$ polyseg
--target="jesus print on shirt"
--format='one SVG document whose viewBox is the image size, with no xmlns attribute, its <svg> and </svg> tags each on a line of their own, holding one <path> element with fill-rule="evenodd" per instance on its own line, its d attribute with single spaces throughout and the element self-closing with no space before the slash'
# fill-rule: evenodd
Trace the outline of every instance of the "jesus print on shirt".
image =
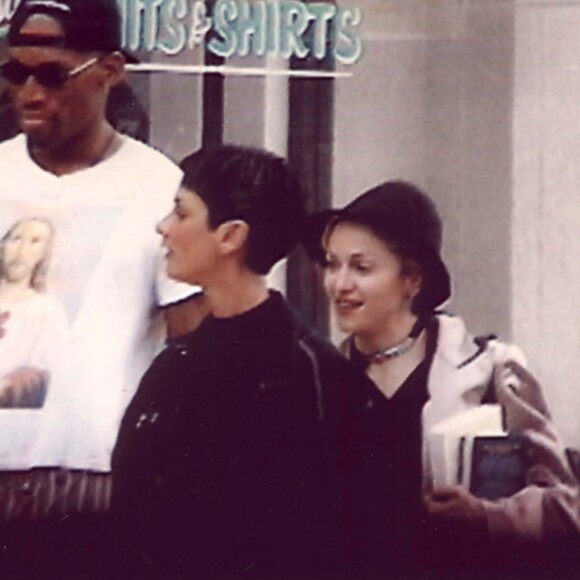
<svg viewBox="0 0 580 580">
<path fill-rule="evenodd" d="M 65 346 L 68 325 L 61 302 L 51 294 L 48 285 L 51 250 L 54 242 L 55 230 L 51 222 L 43 218 L 30 217 L 17 220 L 8 229 L 0 240 L 0 318 L 2 326 L 0 341 L 0 408 L 39 408 L 43 406 L 53 366 Z"/>
<path fill-rule="evenodd" d="M 0 219 L 0 227 L 3 234 L 0 240 L 0 315 L 2 334 L 0 341 L 0 409 L 41 409 L 59 365 L 70 365 L 75 356 L 71 350 L 74 344 L 75 327 L 83 308 L 84 296 L 91 280 L 92 273 L 100 261 L 110 238 L 111 225 L 116 217 L 116 209 L 76 206 L 63 211 L 37 203 L 15 202 L 8 204 Z"/>
</svg>

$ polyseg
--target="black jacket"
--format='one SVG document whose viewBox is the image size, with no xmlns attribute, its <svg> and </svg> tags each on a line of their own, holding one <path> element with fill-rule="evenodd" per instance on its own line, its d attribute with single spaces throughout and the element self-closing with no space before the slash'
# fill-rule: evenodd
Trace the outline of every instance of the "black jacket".
<svg viewBox="0 0 580 580">
<path fill-rule="evenodd" d="M 351 440 L 350 393 L 354 385 L 351 367 L 331 345 L 314 337 L 289 309 L 280 295 L 273 292 L 267 301 L 250 311 L 230 319 L 208 318 L 194 333 L 169 344 L 151 365 L 125 415 L 113 457 L 113 511 L 121 557 L 130 569 L 162 574 L 178 571 L 208 579 L 252 571 L 254 576 L 288 573 L 291 578 L 300 571 L 315 575 L 342 566 L 349 525 L 347 509 L 349 492 L 347 441 Z"/>
</svg>

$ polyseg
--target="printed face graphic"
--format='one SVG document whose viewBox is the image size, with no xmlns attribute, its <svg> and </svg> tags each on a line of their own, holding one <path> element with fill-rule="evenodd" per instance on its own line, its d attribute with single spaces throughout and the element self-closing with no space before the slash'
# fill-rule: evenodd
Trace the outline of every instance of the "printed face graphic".
<svg viewBox="0 0 580 580">
<path fill-rule="evenodd" d="M 182 186 L 176 197 L 174 209 L 158 226 L 158 231 L 163 237 L 163 245 L 166 249 L 167 271 L 168 275 L 174 279 L 204 286 L 217 264 L 218 252 L 218 238 L 216 230 L 211 229 L 208 222 L 208 208 L 200 196 Z"/>
<path fill-rule="evenodd" d="M 403 273 L 401 259 L 391 251 L 386 244 L 365 227 L 347 223 L 338 223 L 326 239 L 326 267 L 324 277 L 325 288 L 337 316 L 341 329 L 348 333 L 379 333 L 388 325 L 391 318 L 410 308 L 411 298 L 417 293 L 417 283 Z"/>
<path fill-rule="evenodd" d="M 58 147 L 83 134 L 88 132 L 99 123 L 106 98 L 106 90 L 99 76 L 99 66 L 98 62 L 56 87 L 45 86 L 32 74 L 21 84 L 13 82 L 9 85 L 22 130 L 27 136 L 31 146 L 48 149 Z M 22 46 L 10 48 L 10 59 L 17 67 L 22 65 L 32 71 L 39 71 L 47 67 L 58 68 L 65 74 L 89 62 L 94 55 L 59 48 L 49 47 Z M 28 35 L 60 36 L 64 33 L 59 22 L 43 15 L 34 15 L 22 26 L 22 32 Z"/>
<path fill-rule="evenodd" d="M 39 220 L 26 220 L 17 224 L 8 235 L 3 245 L 3 268 L 4 278 L 11 282 L 31 281 L 34 271 L 42 261 L 46 257 L 52 234 L 51 230 L 48 224 Z"/>
</svg>

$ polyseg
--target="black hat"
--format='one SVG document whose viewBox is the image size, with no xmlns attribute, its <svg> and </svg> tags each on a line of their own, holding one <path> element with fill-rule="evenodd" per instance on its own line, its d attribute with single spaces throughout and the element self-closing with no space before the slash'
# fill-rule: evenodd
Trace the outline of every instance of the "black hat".
<svg viewBox="0 0 580 580">
<path fill-rule="evenodd" d="M 393 181 L 384 183 L 362 194 L 342 209 L 322 211 L 311 216 L 304 244 L 311 258 L 320 263 L 324 262 L 323 236 L 328 226 L 332 227 L 341 222 L 355 223 L 367 227 L 380 239 L 393 246 L 397 252 L 418 262 L 422 268 L 423 284 L 420 292 L 413 302 L 413 310 L 417 313 L 425 314 L 431 312 L 450 297 L 451 291 L 450 275 L 440 256 L 442 244 L 442 223 L 434 203 L 428 196 L 413 185 L 402 181 Z"/>
<path fill-rule="evenodd" d="M 8 42 L 10 46 L 51 46 L 86 52 L 122 52 L 129 62 L 135 62 L 135 58 L 122 51 L 122 25 L 120 12 L 116 0 L 22 0 L 11 21 L 8 36 Z M 34 14 L 43 14 L 55 18 L 61 23 L 65 33 L 63 37 L 36 36 L 21 34 L 21 29 L 28 19 Z"/>
</svg>

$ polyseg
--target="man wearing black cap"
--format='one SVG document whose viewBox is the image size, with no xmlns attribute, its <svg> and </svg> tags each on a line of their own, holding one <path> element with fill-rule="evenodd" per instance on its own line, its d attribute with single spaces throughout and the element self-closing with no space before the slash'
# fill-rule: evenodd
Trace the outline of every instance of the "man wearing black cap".
<svg viewBox="0 0 580 580">
<path fill-rule="evenodd" d="M 67 314 L 71 337 L 58 362 L 15 370 L 12 387 L 32 389 L 41 377 L 48 378 L 48 396 L 43 409 L 22 413 L 8 410 L 0 425 L 0 471 L 6 472 L 0 480 L 0 516 L 33 518 L 48 513 L 104 508 L 107 503 L 110 456 L 123 412 L 164 331 L 154 312 L 155 306 L 173 304 L 192 294 L 192 288 L 164 279 L 158 264 L 159 243 L 155 233 L 155 222 L 169 210 L 181 178 L 180 171 L 160 153 L 115 131 L 104 116 L 110 90 L 123 79 L 125 56 L 121 50 L 121 20 L 115 0 L 23 0 L 11 21 L 8 38 L 9 56 L 0 69 L 9 86 L 22 134 L 0 145 L 0 237 L 17 221 L 32 217 L 48 220 L 54 228 L 50 271 L 45 272 L 46 291 L 60 298 Z M 0 314 L 7 317 L 3 328 L 6 335 L 16 323 L 16 309 L 0 304 Z M 60 467 L 66 470 L 33 470 L 38 467 Z"/>
</svg>

